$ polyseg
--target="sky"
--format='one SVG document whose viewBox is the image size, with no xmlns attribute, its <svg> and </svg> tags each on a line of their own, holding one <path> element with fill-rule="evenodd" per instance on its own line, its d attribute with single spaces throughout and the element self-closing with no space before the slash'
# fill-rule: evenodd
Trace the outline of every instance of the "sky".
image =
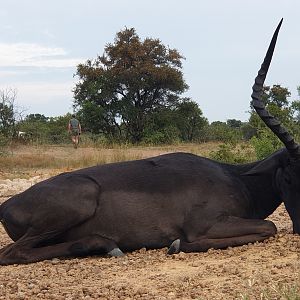
<svg viewBox="0 0 300 300">
<path fill-rule="evenodd" d="M 256 75 L 264 56 L 273 33 L 280 19 L 284 19 L 272 62 L 266 82 L 267 85 L 279 84 L 289 89 L 292 94 L 290 100 L 298 100 L 297 88 L 300 84 L 300 0 L 212 0 L 208 1 L 198 0 L 177 1 L 173 0 L 112 0 L 108 1 L 94 0 L 1 0 L 0 12 L 0 90 L 13 89 L 17 90 L 16 105 L 27 114 L 40 113 L 46 116 L 60 116 L 73 111 L 73 89 L 78 79 L 75 75 L 77 65 L 103 54 L 105 45 L 113 41 L 117 32 L 124 29 L 134 27 L 140 38 L 159 38 L 163 44 L 176 49 L 184 56 L 183 67 L 184 78 L 190 89 L 182 96 L 191 98 L 198 103 L 204 115 L 210 122 L 218 120 L 237 119 L 244 121 L 248 120 L 251 89 Z"/>
</svg>

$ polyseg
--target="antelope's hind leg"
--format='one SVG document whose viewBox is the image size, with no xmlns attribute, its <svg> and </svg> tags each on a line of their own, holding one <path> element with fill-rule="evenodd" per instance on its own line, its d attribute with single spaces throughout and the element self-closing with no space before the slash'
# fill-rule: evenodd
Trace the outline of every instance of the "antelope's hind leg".
<svg viewBox="0 0 300 300">
<path fill-rule="evenodd" d="M 245 219 L 234 217 L 228 217 L 213 225 L 206 233 L 191 241 L 179 239 L 174 241 L 171 245 L 168 251 L 168 254 L 178 253 L 179 251 L 188 252 L 204 252 L 211 248 L 218 249 L 223 249 L 229 247 L 239 246 L 250 243 L 256 242 L 260 242 L 275 235 L 277 231 L 276 227 L 273 222 L 267 220 Z"/>
<path fill-rule="evenodd" d="M 107 254 L 111 256 L 124 256 L 123 252 L 118 247 L 115 242 L 97 235 L 92 235 L 77 240 L 39 247 L 35 247 L 42 242 L 45 243 L 45 241 L 41 241 L 40 237 L 24 237 L 14 243 L 4 247 L 0 253 L 0 265 L 19 264 L 31 263 L 58 257 L 79 257 L 100 254 Z"/>
</svg>

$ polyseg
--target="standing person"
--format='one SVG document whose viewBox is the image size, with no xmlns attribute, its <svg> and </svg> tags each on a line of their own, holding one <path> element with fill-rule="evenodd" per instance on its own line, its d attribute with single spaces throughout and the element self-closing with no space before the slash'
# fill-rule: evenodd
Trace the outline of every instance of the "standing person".
<svg viewBox="0 0 300 300">
<path fill-rule="evenodd" d="M 80 123 L 76 118 L 74 114 L 73 113 L 72 117 L 69 122 L 68 127 L 68 131 L 71 135 L 72 143 L 73 141 L 74 148 L 77 148 L 79 143 L 79 136 L 81 133 L 81 127 Z"/>
</svg>

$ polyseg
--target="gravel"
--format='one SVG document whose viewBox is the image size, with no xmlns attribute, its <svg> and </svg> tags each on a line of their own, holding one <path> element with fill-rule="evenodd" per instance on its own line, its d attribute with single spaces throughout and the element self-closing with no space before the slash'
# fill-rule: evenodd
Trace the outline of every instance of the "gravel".
<svg viewBox="0 0 300 300">
<path fill-rule="evenodd" d="M 298 235 L 293 235 L 291 222 L 283 206 L 280 206 L 270 218 L 275 222 L 279 230 L 276 236 L 262 243 L 256 243 L 223 250 L 210 250 L 204 253 L 180 253 L 176 255 L 166 256 L 167 249 L 151 250 L 141 249 L 120 258 L 95 257 L 68 259 L 54 259 L 27 265 L 0 266 L 0 299 L 248 299 L 286 299 L 287 293 L 294 293 L 299 283 L 300 251 L 300 239 Z M 0 201 L 5 201 L 8 197 L 26 189 L 44 178 L 37 176 L 29 179 L 0 180 Z M 0 225 L 0 247 L 6 245 L 11 242 L 4 230 Z"/>
</svg>

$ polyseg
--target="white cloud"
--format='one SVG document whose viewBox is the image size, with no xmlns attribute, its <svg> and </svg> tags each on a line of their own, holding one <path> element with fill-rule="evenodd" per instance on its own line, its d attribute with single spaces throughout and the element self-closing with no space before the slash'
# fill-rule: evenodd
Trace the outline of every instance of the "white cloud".
<svg viewBox="0 0 300 300">
<path fill-rule="evenodd" d="M 44 31 L 43 29 L 41 33 L 45 36 L 50 39 L 54 39 L 55 38 L 55 34 L 53 34 L 50 30 L 46 29 Z"/>
<path fill-rule="evenodd" d="M 51 67 L 60 68 L 73 67 L 83 61 L 83 59 L 69 58 L 67 56 L 67 52 L 63 48 L 55 47 L 48 47 L 36 44 L 26 43 L 16 43 L 12 44 L 4 43 L 0 43 L 0 67 Z"/>
<path fill-rule="evenodd" d="M 1 8 L 0 11 L 0 17 L 4 17 L 8 15 L 8 11 L 5 9 Z"/>
<path fill-rule="evenodd" d="M 18 99 L 22 101 L 25 104 L 34 104 L 38 103 L 40 104 L 44 103 L 46 104 L 47 102 L 51 103 L 51 99 L 59 97 L 68 100 L 72 99 L 72 90 L 74 87 L 74 81 L 70 81 L 61 83 L 55 82 L 51 83 L 43 82 L 36 83 L 34 82 L 30 83 L 30 82 L 22 84 L 17 84 L 16 87 L 18 91 Z"/>
<path fill-rule="evenodd" d="M 72 111 L 72 103 L 73 95 L 72 90 L 75 85 L 75 81 L 69 80 L 70 81 L 58 82 L 29 82 L 17 83 L 13 86 L 17 90 L 16 105 L 24 110 L 25 114 L 36 113 L 41 113 L 47 116 L 56 116 L 64 114 Z M 8 87 L 0 85 L 0 89 L 5 89 Z"/>
<path fill-rule="evenodd" d="M 3 79 L 7 79 L 8 77 L 23 75 L 21 76 L 30 74 L 30 72 L 28 71 L 23 71 L 17 70 L 19 71 L 7 70 L 0 70 L 0 78 Z"/>
<path fill-rule="evenodd" d="M 18 105 L 26 110 L 26 114 L 35 113 L 41 113 L 47 116 L 56 116 L 64 114 L 72 111 L 72 101 L 73 95 L 72 90 L 74 87 L 74 81 L 65 81 L 63 82 L 38 82 L 40 83 L 33 82 L 21 83 L 14 85 L 18 93 L 17 97 L 17 101 Z"/>
</svg>

